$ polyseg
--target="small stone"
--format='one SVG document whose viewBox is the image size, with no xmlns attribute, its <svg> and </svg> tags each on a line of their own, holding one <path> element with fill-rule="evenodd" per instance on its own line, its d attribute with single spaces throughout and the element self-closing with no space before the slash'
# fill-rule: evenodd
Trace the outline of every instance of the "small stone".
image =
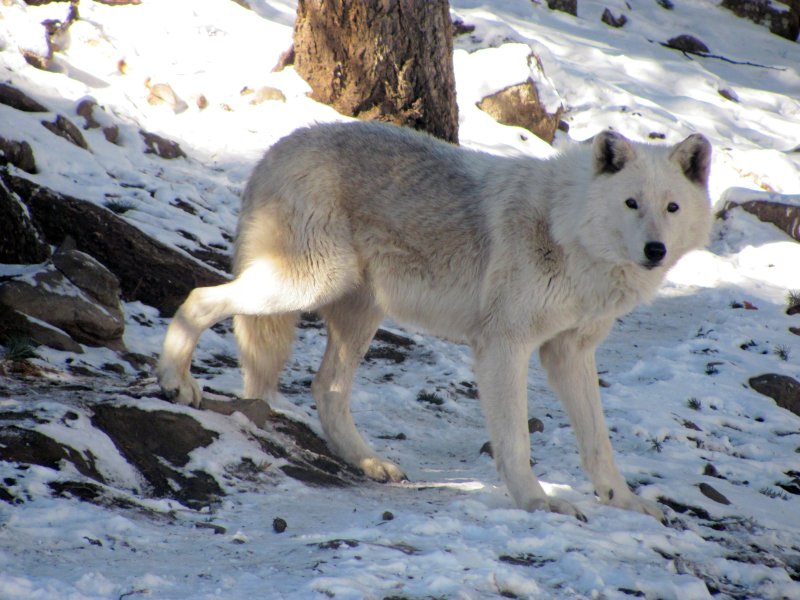
<svg viewBox="0 0 800 600">
<path fill-rule="evenodd" d="M 547 4 L 550 9 L 567 13 L 577 17 L 578 4 L 577 0 L 548 0 Z"/>
<path fill-rule="evenodd" d="M 452 22 L 453 34 L 455 36 L 463 35 L 465 34 L 474 32 L 475 26 L 470 24 L 466 24 L 460 17 L 455 17 Z"/>
<path fill-rule="evenodd" d="M 273 521 L 273 530 L 279 534 L 284 532 L 287 528 L 287 522 L 283 518 L 277 517 Z"/>
<path fill-rule="evenodd" d="M 529 419 L 528 423 L 528 427 L 529 433 L 540 433 L 544 431 L 544 426 L 543 422 L 539 419 L 534 417 L 534 418 Z"/>
<path fill-rule="evenodd" d="M 479 454 L 487 454 L 488 456 L 493 458 L 493 453 L 491 445 L 491 442 L 487 441 L 481 447 L 479 451 Z"/>
<path fill-rule="evenodd" d="M 242 533 L 239 531 L 237 531 L 232 538 L 232 542 L 236 544 L 246 544 L 248 540 L 247 536 Z"/>
<path fill-rule="evenodd" d="M 627 18 L 623 13 L 618 17 L 614 17 L 610 10 L 606 8 L 603 13 L 601 17 L 601 21 L 606 24 L 612 27 L 619 28 L 623 27 L 627 22 Z"/>
<path fill-rule="evenodd" d="M 269 101 L 280 101 L 285 102 L 286 98 L 282 91 L 276 88 L 268 86 L 264 86 L 255 91 L 253 99 L 250 102 L 251 105 L 257 105 Z"/>
<path fill-rule="evenodd" d="M 563 107 L 559 107 L 554 114 L 548 113 L 545 107 L 540 100 L 538 91 L 534 82 L 530 79 L 522 83 L 510 86 L 482 99 L 477 106 L 501 124 L 522 127 L 530 131 L 546 142 L 552 144 L 563 113 Z"/>
<path fill-rule="evenodd" d="M 42 121 L 42 125 L 51 132 L 65 139 L 75 145 L 83 149 L 88 150 L 88 145 L 78 127 L 74 125 L 71 121 L 59 114 L 54 122 Z"/>
<path fill-rule="evenodd" d="M 155 154 L 160 157 L 166 159 L 184 158 L 187 156 L 180 147 L 178 143 L 164 138 L 158 135 L 141 130 L 139 130 L 146 147 L 145 154 Z"/>
<path fill-rule="evenodd" d="M 76 113 L 85 119 L 85 129 L 94 129 L 100 127 L 100 123 L 97 122 L 93 115 L 93 111 L 97 104 L 93 99 L 85 98 L 79 102 L 76 108 Z"/>
<path fill-rule="evenodd" d="M 739 103 L 740 101 L 736 92 L 730 89 L 725 88 L 718 90 L 718 93 L 724 98 L 735 103 Z"/>
<path fill-rule="evenodd" d="M 6 83 L 0 83 L 0 103 L 25 112 L 47 112 L 47 108 L 20 90 Z"/>
<path fill-rule="evenodd" d="M 726 497 L 710 485 L 706 483 L 701 483 L 698 487 L 703 495 L 716 502 L 725 505 L 730 505 L 731 503 Z"/>
<path fill-rule="evenodd" d="M 225 527 L 215 523 L 207 522 L 197 522 L 195 525 L 196 528 L 201 529 L 208 529 L 212 530 L 215 535 L 221 535 L 226 533 L 227 531 Z"/>
<path fill-rule="evenodd" d="M 8 140 L 0 137 L 0 164 L 11 164 L 22 170 L 32 174 L 37 174 L 37 168 L 32 147 L 27 141 L 20 141 Z"/>
<path fill-rule="evenodd" d="M 394 514 L 390 511 L 384 511 L 382 515 L 382 520 L 385 521 L 390 521 L 394 519 Z"/>
<path fill-rule="evenodd" d="M 119 128 L 116 124 L 111 126 L 105 127 L 102 130 L 105 138 L 108 142 L 116 145 L 119 140 Z"/>
<path fill-rule="evenodd" d="M 681 34 L 681 35 L 671 38 L 667 41 L 666 46 L 675 49 L 690 53 L 705 53 L 709 52 L 709 48 L 699 39 L 689 34 Z"/>
</svg>

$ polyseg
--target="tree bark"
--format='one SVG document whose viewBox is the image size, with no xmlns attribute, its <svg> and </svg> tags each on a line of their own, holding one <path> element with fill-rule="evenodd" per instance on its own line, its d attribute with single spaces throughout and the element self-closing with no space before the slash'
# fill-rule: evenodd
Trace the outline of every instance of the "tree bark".
<svg viewBox="0 0 800 600">
<path fill-rule="evenodd" d="M 312 98 L 330 105 L 343 114 L 369 120 L 380 120 L 423 130 L 453 143 L 458 142 L 458 120 L 452 55 L 453 51 L 452 28 L 447 0 L 381 0 L 363 1 L 341 0 L 299 0 L 294 35 L 295 69 L 312 87 Z"/>
</svg>

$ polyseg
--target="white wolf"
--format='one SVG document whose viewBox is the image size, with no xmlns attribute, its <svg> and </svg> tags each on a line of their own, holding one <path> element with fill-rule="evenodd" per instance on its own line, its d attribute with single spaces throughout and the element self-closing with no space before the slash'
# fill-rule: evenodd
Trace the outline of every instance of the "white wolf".
<svg viewBox="0 0 800 600">
<path fill-rule="evenodd" d="M 594 352 L 617 318 L 654 294 L 668 269 L 686 252 L 706 244 L 711 218 L 707 186 L 711 148 L 704 136 L 694 134 L 672 147 L 641 145 L 607 130 L 592 141 L 551 160 L 500 157 L 456 147 L 414 131 L 376 123 L 324 124 L 297 131 L 273 145 L 257 166 L 244 192 L 236 244 L 234 281 L 219 286 L 194 289 L 169 325 L 158 368 L 159 383 L 169 399 L 199 406 L 200 389 L 189 373 L 191 355 L 202 330 L 232 315 L 241 356 L 245 397 L 269 399 L 277 390 L 279 373 L 287 357 L 299 311 L 317 310 L 328 328 L 327 348 L 312 388 L 323 430 L 334 451 L 373 479 L 396 481 L 405 478 L 398 466 L 376 454 L 357 431 L 348 406 L 354 373 L 383 317 L 388 315 L 445 338 L 468 343 L 474 352 L 474 371 L 499 473 L 518 507 L 584 516 L 566 500 L 547 496 L 530 467 L 530 446 L 527 425 L 527 370 L 531 352 L 538 348 L 552 388 L 565 406 L 575 430 L 582 462 L 602 503 L 664 518 L 657 505 L 632 494 L 615 463 L 601 406 Z"/>
</svg>

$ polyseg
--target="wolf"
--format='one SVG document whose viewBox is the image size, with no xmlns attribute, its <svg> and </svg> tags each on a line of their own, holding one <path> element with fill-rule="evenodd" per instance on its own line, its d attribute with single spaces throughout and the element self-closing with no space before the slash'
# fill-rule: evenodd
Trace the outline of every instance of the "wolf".
<svg viewBox="0 0 800 600">
<path fill-rule="evenodd" d="M 373 122 L 317 125 L 295 131 L 272 146 L 255 168 L 244 191 L 235 245 L 234 280 L 219 286 L 194 289 L 170 321 L 157 369 L 158 380 L 167 399 L 199 407 L 202 392 L 189 373 L 192 353 L 201 331 L 233 315 L 246 397 L 270 400 L 277 392 L 279 373 L 289 354 L 296 318 L 301 311 L 317 311 L 326 324 L 327 347 L 311 388 L 323 431 L 334 452 L 375 480 L 396 482 L 406 478 L 399 466 L 376 454 L 356 429 L 349 405 L 354 374 L 384 316 L 472 347 L 475 377 L 498 472 L 517 506 L 586 518 L 571 502 L 547 495 L 531 469 L 527 395 L 528 363 L 537 348 L 550 385 L 566 409 L 577 438 L 582 465 L 601 503 L 664 518 L 659 506 L 632 493 L 616 465 L 601 405 L 594 349 L 606 337 L 615 320 L 654 295 L 669 268 L 683 255 L 706 244 L 712 219 L 707 188 L 712 146 L 698 133 L 671 147 L 636 143 L 610 130 L 549 160 L 498 156 L 457 147 L 417 131 Z"/>
</svg>

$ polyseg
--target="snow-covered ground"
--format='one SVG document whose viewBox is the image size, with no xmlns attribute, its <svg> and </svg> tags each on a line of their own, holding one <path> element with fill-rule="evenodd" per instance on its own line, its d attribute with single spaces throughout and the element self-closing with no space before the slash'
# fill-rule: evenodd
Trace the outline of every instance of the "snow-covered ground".
<svg viewBox="0 0 800 600">
<path fill-rule="evenodd" d="M 487 440 L 477 400 L 462 392 L 472 379 L 468 349 L 408 331 L 417 344 L 403 364 L 372 360 L 359 371 L 352 402 L 357 423 L 378 450 L 405 467 L 412 484 L 334 488 L 310 487 L 276 473 L 231 488 L 221 504 L 200 512 L 154 501 L 149 513 L 50 497 L 46 484 L 59 474 L 37 466 L 20 478 L 13 466 L 0 462 L 0 476 L 18 481 L 22 505 L 0 502 L 0 599 L 255 598 L 800 598 L 800 499 L 778 487 L 800 472 L 800 419 L 747 387 L 748 378 L 767 372 L 800 377 L 800 338 L 788 331 L 800 318 L 785 315 L 787 291 L 800 289 L 800 246 L 776 228 L 736 210 L 716 223 L 710 248 L 688 256 L 674 269 L 656 300 L 622 319 L 598 353 L 607 416 L 622 473 L 644 498 L 671 500 L 669 528 L 651 518 L 597 505 L 579 463 L 574 437 L 534 358 L 529 374 L 530 412 L 544 423 L 544 432 L 531 435 L 535 470 L 550 492 L 578 504 L 589 523 L 554 514 L 526 513 L 513 507 L 481 446 Z M 289 0 L 253 0 L 254 12 L 226 0 L 163 1 L 113 7 L 83 0 L 68 50 L 57 54 L 52 73 L 26 64 L 19 49 L 42 49 L 42 20 L 66 16 L 64 2 L 35 7 L 14 0 L 0 4 L 0 78 L 25 90 L 54 111 L 75 119 L 75 104 L 90 95 L 120 129 L 121 145 L 108 144 L 99 130 L 84 131 L 93 152 L 79 149 L 40 126 L 41 115 L 25 115 L 0 104 L 0 136 L 31 141 L 39 167 L 36 182 L 103 205 L 123 203 L 126 219 L 162 241 L 189 249 L 206 246 L 230 252 L 240 191 L 255 161 L 270 144 L 300 125 L 343 118 L 306 97 L 308 87 L 292 70 L 270 71 L 290 43 L 295 4 Z M 554 150 L 520 129 L 500 125 L 474 105 L 481 97 L 534 75 L 549 102 L 563 102 L 570 129 L 557 135 L 556 148 L 588 138 L 609 125 L 635 140 L 674 143 L 696 131 L 714 143 L 711 194 L 718 210 L 726 200 L 765 196 L 796 204 L 800 186 L 800 47 L 720 8 L 711 0 L 675 0 L 671 11 L 654 1 L 581 0 L 578 18 L 548 10 L 545 2 L 522 0 L 451 0 L 452 12 L 476 30 L 457 38 L 455 56 L 462 145 L 497 153 L 546 157 Z M 237 452 L 265 462 L 246 442 L 244 419 L 206 414 L 197 417 L 221 436 L 216 443 L 193 454 L 193 464 L 212 472 Z M 148 307 L 129 302 L 125 342 L 131 351 L 155 356 L 167 323 Z M 319 329 L 301 329 L 289 367 L 293 377 L 306 377 L 318 364 L 325 343 Z M 141 152 L 140 127 L 177 141 L 190 158 L 167 161 Z M 78 357 L 41 349 L 39 362 L 59 371 L 67 360 L 92 367 L 119 361 L 111 351 L 92 350 Z M 684 32 L 699 37 L 721 59 L 685 55 L 660 44 Z M 232 336 L 208 331 L 195 358 L 237 354 Z M 188 107 L 177 113 L 169 106 L 148 104 L 148 82 L 169 84 Z M 236 368 L 222 366 L 204 376 L 207 387 L 235 394 L 242 384 Z M 282 408 L 316 424 L 308 392 L 290 395 Z M 281 89 L 286 99 L 257 103 L 241 90 Z M 626 26 L 615 30 L 599 21 L 604 8 L 629 17 Z M 49 402 L 13 394 L 0 400 L 0 409 L 19 410 L 22 402 Z M 700 484 L 710 485 L 731 502 L 725 505 L 704 495 Z M 101 447 L 104 440 L 83 440 L 73 426 L 72 444 Z M 418 401 L 420 391 L 435 393 L 442 405 Z M 288 523 L 283 534 L 272 529 L 275 516 Z M 146 408 L 161 403 L 155 396 L 138 400 Z M 221 525 L 219 530 L 195 527 L 201 521 Z"/>
</svg>

